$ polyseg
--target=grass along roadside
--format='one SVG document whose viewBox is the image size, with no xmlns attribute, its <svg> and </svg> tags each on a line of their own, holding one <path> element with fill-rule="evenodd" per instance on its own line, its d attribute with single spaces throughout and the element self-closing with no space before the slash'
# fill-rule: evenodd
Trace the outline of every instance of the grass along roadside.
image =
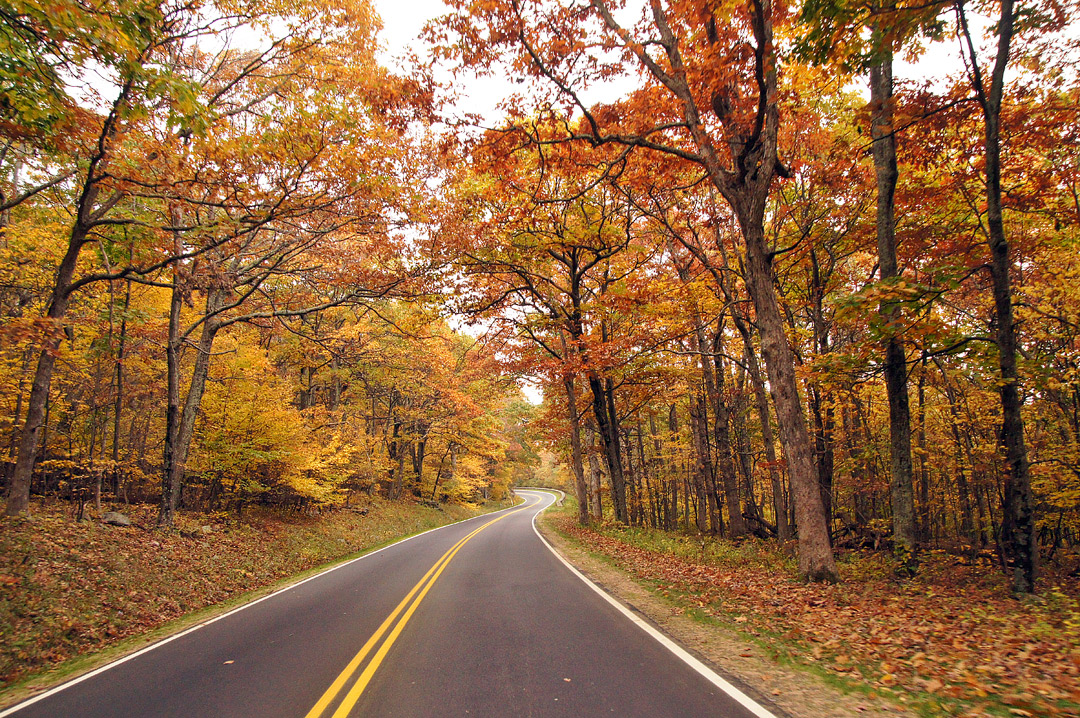
<svg viewBox="0 0 1080 718">
<path fill-rule="evenodd" d="M 33 503 L 30 518 L 0 519 L 0 705 L 10 705 L 30 695 L 306 578 L 331 566 L 414 534 L 504 507 L 506 503 L 484 507 L 447 506 L 439 509 L 417 504 L 374 499 L 359 506 L 314 517 L 254 511 L 241 522 L 227 523 L 202 514 L 180 514 L 175 532 L 153 532 L 154 507 L 132 506 L 124 509 L 136 526 L 121 528 L 94 521 L 72 522 L 64 502 Z"/>
<path fill-rule="evenodd" d="M 740 545 L 662 532 L 605 525 L 588 530 L 577 527 L 572 499 L 561 509 L 551 509 L 541 523 L 566 546 L 628 577 L 662 608 L 652 618 L 686 644 L 708 643 L 712 634 L 738 639 L 720 646 L 716 662 L 768 696 L 778 690 L 776 701 L 792 715 L 824 715 L 825 693 L 844 694 L 856 702 L 836 716 L 902 710 L 923 715 L 1012 716 L 1080 716 L 1080 616 L 1074 586 L 1048 591 L 1044 599 L 1021 602 L 1007 597 L 995 572 L 957 565 L 951 557 L 927 555 L 916 580 L 896 581 L 888 558 L 873 554 L 852 554 L 841 557 L 842 583 L 834 586 L 806 584 L 798 579 L 792 561 L 771 545 L 752 541 Z M 821 695 L 822 701 L 807 711 L 805 699 L 785 700 L 793 689 Z M 807 683 L 777 680 L 790 667 L 815 678 Z M 684 620 L 673 628 L 663 624 L 674 616 Z M 809 682 L 829 690 L 815 690 Z"/>
</svg>

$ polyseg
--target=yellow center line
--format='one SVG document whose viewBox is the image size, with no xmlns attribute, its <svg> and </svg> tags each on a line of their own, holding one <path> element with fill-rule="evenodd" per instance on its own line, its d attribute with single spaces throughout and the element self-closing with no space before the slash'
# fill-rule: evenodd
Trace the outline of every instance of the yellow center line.
<svg viewBox="0 0 1080 718">
<path fill-rule="evenodd" d="M 441 556 L 383 622 L 304 718 L 318 718 L 334 700 L 362 663 L 367 655 L 403 610 L 404 614 L 335 712 L 332 718 L 343 718 L 352 709 L 387 653 L 420 603 L 449 562 L 466 543 L 483 530 L 500 520 L 531 505 L 527 504 L 519 508 L 504 514 L 484 524 L 457 542 Z M 415 600 L 409 605 L 415 595 Z"/>
</svg>

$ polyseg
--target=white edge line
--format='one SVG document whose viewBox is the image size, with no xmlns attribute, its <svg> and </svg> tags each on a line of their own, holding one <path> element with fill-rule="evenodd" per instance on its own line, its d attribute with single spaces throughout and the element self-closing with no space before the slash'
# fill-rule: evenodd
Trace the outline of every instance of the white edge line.
<svg viewBox="0 0 1080 718">
<path fill-rule="evenodd" d="M 375 550 L 335 565 L 297 582 L 284 587 L 186 629 L 178 633 L 166 637 L 140 649 L 63 683 L 1 711 L 0 718 L 5 718 L 38 702 L 162 646 L 227 617 L 316 579 L 361 560 L 432 532 L 520 507 L 513 505 L 504 509 L 464 519 L 427 530 L 399 540 Z"/>
<path fill-rule="evenodd" d="M 547 548 L 575 575 L 593 590 L 630 620 L 686 664 L 753 714 L 759 718 L 778 718 L 775 714 L 769 711 L 722 677 L 667 636 L 637 615 L 605 591 L 568 562 L 540 533 L 536 525 L 536 518 L 545 508 L 533 515 L 532 523 L 534 532 Z"/>
</svg>

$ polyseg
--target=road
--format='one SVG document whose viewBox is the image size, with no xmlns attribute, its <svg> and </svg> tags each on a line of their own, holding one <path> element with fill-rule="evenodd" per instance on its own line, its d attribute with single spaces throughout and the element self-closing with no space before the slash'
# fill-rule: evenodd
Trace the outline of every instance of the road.
<svg viewBox="0 0 1080 718">
<path fill-rule="evenodd" d="M 526 504 L 438 529 L 384 548 L 244 607 L 0 714 L 22 718 L 72 716 L 322 718 L 353 716 L 498 716 L 610 716 L 764 718 L 771 715 L 703 666 L 652 636 L 626 609 L 620 609 L 569 569 L 536 534 L 532 518 L 555 499 L 550 493 L 521 491 Z"/>
</svg>

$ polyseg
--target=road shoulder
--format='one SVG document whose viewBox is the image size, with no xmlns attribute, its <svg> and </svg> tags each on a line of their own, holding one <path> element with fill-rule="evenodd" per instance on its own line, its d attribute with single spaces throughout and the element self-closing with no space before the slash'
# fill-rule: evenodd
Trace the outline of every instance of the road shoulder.
<svg viewBox="0 0 1080 718">
<path fill-rule="evenodd" d="M 625 605 L 643 616 L 657 628 L 718 672 L 729 677 L 752 697 L 759 697 L 792 718 L 840 718 L 846 716 L 915 716 L 902 708 L 868 696 L 848 694 L 829 684 L 822 678 L 806 671 L 779 664 L 760 647 L 741 638 L 734 632 L 712 622 L 705 623 L 685 615 L 682 609 L 651 591 L 627 574 L 553 529 L 549 513 L 545 512 L 535 522 L 544 538 L 569 562 L 591 580 Z"/>
</svg>

